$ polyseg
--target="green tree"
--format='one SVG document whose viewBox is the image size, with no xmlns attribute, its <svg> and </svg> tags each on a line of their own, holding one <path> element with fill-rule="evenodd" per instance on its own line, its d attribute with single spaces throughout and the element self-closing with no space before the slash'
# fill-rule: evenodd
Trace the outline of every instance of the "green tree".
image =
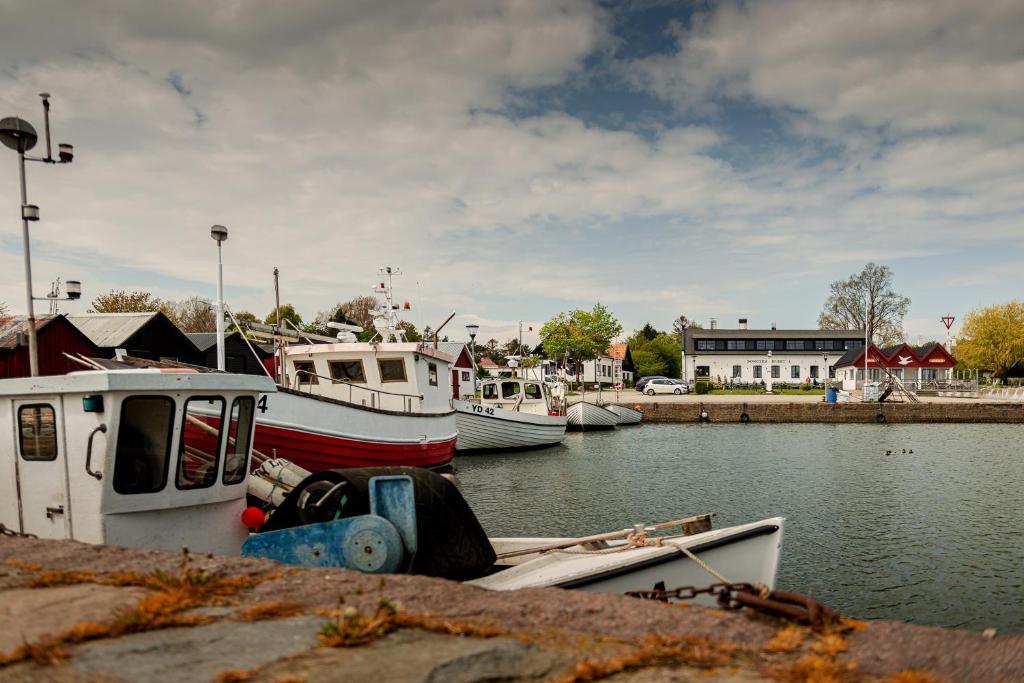
<svg viewBox="0 0 1024 683">
<path fill-rule="evenodd" d="M 577 363 L 596 358 L 598 354 L 604 353 L 613 339 L 621 333 L 622 326 L 603 304 L 598 303 L 589 311 L 579 309 L 561 313 L 544 324 L 539 333 L 546 353 L 552 358 L 562 358 L 567 354 Z"/>
<path fill-rule="evenodd" d="M 6 302 L 0 301 L 0 318 L 8 317 L 9 311 L 8 307 Z"/>
<path fill-rule="evenodd" d="M 654 350 L 645 348 L 630 352 L 631 354 L 637 377 L 657 375 L 668 376 L 668 366 L 664 359 Z"/>
<path fill-rule="evenodd" d="M 145 312 L 151 312 L 160 310 L 163 304 L 161 300 L 155 297 L 149 292 L 141 291 L 111 290 L 110 292 L 97 296 L 92 302 L 89 313 Z"/>
<path fill-rule="evenodd" d="M 961 333 L 961 337 L 956 346 L 956 354 L 959 362 L 971 369 L 986 370 L 992 371 L 996 377 L 1002 377 L 1011 366 L 1018 362 L 1024 361 L 1024 302 L 1015 300 L 1007 303 L 994 305 L 971 311 L 965 317 Z"/>
<path fill-rule="evenodd" d="M 280 308 L 281 312 L 281 318 L 286 321 L 291 323 L 299 329 L 303 329 L 302 324 L 302 319 L 295 309 L 293 305 L 289 304 L 282 304 Z M 277 311 L 273 308 L 264 319 L 264 324 L 273 325 L 277 323 Z"/>
<path fill-rule="evenodd" d="M 903 320 L 909 308 L 911 301 L 893 290 L 893 272 L 886 266 L 880 266 L 869 262 L 860 273 L 852 275 L 847 280 L 834 281 L 830 286 L 830 295 L 818 319 L 819 329 L 867 329 L 869 338 L 884 345 L 899 343 L 904 339 Z"/>
<path fill-rule="evenodd" d="M 432 339 L 426 339 L 422 336 L 421 336 L 416 327 L 411 321 L 400 321 L 398 325 L 399 328 L 405 331 L 405 339 L 412 342 L 427 341 L 432 341 Z"/>
</svg>

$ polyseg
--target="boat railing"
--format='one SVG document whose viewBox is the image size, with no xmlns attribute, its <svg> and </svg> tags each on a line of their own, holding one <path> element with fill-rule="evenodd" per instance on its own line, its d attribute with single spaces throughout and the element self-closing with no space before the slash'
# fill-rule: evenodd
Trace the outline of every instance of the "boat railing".
<svg viewBox="0 0 1024 683">
<path fill-rule="evenodd" d="M 292 389 L 301 390 L 305 387 L 308 393 L 313 393 L 312 386 L 319 386 L 320 380 L 330 385 L 342 385 L 348 388 L 347 399 L 336 396 L 329 396 L 351 403 L 381 409 L 412 413 L 419 412 L 422 406 L 423 395 L 387 391 L 358 385 L 346 380 L 341 380 L 331 377 L 304 370 L 295 370 Z M 316 382 L 309 381 L 303 382 L 301 377 L 316 378 Z M 353 389 L 363 393 L 353 394 Z"/>
</svg>

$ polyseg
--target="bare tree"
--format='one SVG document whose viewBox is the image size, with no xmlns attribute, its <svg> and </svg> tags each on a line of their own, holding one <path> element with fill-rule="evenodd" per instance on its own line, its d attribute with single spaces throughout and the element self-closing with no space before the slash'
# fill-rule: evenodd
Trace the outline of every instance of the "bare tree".
<svg viewBox="0 0 1024 683">
<path fill-rule="evenodd" d="M 361 326 L 365 329 L 371 329 L 373 324 L 373 315 L 369 312 L 380 304 L 376 297 L 366 295 L 364 296 L 358 296 L 348 301 L 343 303 L 338 307 L 343 314 L 350 320 Z"/>
<path fill-rule="evenodd" d="M 892 290 L 893 272 L 886 266 L 880 266 L 869 262 L 861 272 L 844 281 L 836 281 L 830 284 L 830 295 L 818 320 L 819 329 L 867 329 L 869 339 L 884 344 L 898 343 L 905 338 L 903 322 L 911 303 L 910 299 Z"/>
<path fill-rule="evenodd" d="M 197 332 L 211 332 L 216 330 L 216 314 L 210 301 L 205 298 L 196 296 L 177 302 L 164 302 L 160 309 L 169 318 L 183 331 L 188 333 Z"/>
<path fill-rule="evenodd" d="M 151 293 L 143 291 L 111 290 L 110 292 L 97 296 L 92 302 L 92 307 L 88 313 L 150 312 L 161 310 L 163 303 L 159 298 L 154 297 Z"/>
</svg>

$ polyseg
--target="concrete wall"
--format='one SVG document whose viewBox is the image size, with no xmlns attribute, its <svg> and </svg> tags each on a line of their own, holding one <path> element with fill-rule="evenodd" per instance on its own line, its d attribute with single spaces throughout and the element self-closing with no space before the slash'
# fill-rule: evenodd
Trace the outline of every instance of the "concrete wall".
<svg viewBox="0 0 1024 683">
<path fill-rule="evenodd" d="M 801 402 L 795 403 L 770 402 L 702 403 L 621 403 L 642 412 L 644 422 L 676 423 L 699 422 L 701 411 L 707 413 L 706 422 L 739 423 L 744 412 L 752 423 L 875 423 L 879 421 L 878 415 L 883 415 L 886 423 L 934 423 L 938 422 L 967 423 L 1024 423 L 1024 403 L 933 402 L 923 403 L 853 403 L 837 404 Z"/>
</svg>

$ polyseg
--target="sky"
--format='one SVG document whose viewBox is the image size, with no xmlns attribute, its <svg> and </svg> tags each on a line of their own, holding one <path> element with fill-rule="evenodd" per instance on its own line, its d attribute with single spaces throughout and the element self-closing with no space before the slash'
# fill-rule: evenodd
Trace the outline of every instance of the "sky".
<svg viewBox="0 0 1024 683">
<path fill-rule="evenodd" d="M 870 2 L 803 0 L 700 2 L 545 0 L 474 1 L 194 0 L 179 2 L 0 0 L 0 116 L 22 116 L 42 132 L 41 91 L 51 92 L 54 140 L 76 145 L 73 165 L 28 164 L 29 202 L 41 206 L 42 221 L 31 225 L 34 291 L 43 296 L 56 276 L 83 281 L 83 300 L 60 310 L 82 313 L 93 296 L 113 289 L 146 290 L 166 299 L 216 295 L 216 248 L 208 228 L 223 223 L 226 298 L 231 308 L 265 315 L 273 304 L 273 268 L 281 269 L 281 296 L 308 319 L 339 301 L 370 293 L 380 266 L 397 266 L 396 299 L 412 302 L 411 321 L 436 326 L 454 310 L 450 337 L 464 339 L 467 322 L 481 324 L 478 339 L 512 336 L 521 319 L 532 342 L 541 323 L 561 311 L 605 303 L 629 332 L 648 321 L 665 330 L 679 316 L 732 328 L 744 316 L 752 327 L 813 328 L 833 280 L 844 279 L 872 260 L 894 270 L 896 290 L 913 300 L 905 326 L 911 341 L 944 337 L 939 317 L 1021 297 L 1024 243 L 1024 4 L 1016 0 Z M 0 149 L 0 302 L 20 314 L 25 308 L 16 154 Z"/>
</svg>

